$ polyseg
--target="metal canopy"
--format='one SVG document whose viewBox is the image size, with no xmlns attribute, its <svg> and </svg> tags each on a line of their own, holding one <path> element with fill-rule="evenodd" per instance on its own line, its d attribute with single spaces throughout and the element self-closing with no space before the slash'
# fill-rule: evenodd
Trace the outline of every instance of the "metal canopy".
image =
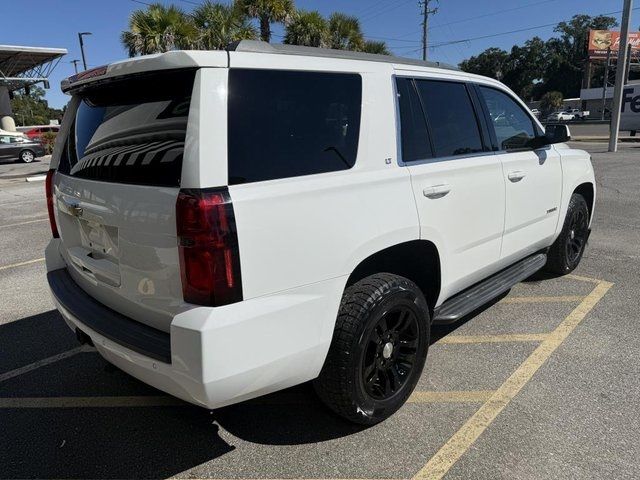
<svg viewBox="0 0 640 480">
<path fill-rule="evenodd" d="M 7 45 L 0 45 L 0 86 L 5 86 L 10 91 L 16 90 L 32 84 L 48 81 L 48 77 L 52 71 L 57 65 L 61 57 L 67 54 L 67 49 L 17 46 Z"/>
</svg>

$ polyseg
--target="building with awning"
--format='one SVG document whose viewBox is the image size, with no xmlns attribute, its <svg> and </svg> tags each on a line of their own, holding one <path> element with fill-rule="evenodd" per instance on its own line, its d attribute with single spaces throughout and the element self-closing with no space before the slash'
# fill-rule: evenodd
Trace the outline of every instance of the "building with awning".
<svg viewBox="0 0 640 480">
<path fill-rule="evenodd" d="M 67 54 L 67 50 L 59 48 L 29 47 L 25 46 L 0 45 L 0 129 L 12 132 L 16 130 L 10 102 L 11 92 L 22 89 L 28 89 L 32 85 L 42 83 L 45 88 L 49 88 L 49 76 L 62 57 Z"/>
</svg>

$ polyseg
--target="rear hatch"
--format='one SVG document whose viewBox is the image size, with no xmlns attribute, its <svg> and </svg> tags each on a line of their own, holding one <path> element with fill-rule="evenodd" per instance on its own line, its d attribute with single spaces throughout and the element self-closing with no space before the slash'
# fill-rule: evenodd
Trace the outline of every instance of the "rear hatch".
<svg viewBox="0 0 640 480">
<path fill-rule="evenodd" d="M 180 188 L 182 166 L 190 105 L 196 69 L 164 71 L 114 79 L 94 86 L 88 85 L 78 93 L 80 100 L 60 160 L 56 176 L 55 202 L 62 254 L 71 275 L 79 287 L 105 305 L 135 320 L 168 333 L 172 317 L 188 307 L 183 300 L 176 228 L 176 202 Z"/>
</svg>

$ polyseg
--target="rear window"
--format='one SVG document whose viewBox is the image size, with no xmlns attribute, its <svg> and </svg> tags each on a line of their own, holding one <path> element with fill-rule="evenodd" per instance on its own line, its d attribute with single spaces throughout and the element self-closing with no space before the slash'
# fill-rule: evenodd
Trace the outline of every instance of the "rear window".
<svg viewBox="0 0 640 480">
<path fill-rule="evenodd" d="M 355 74 L 237 69 L 232 69 L 229 74 L 228 131 L 229 185 L 306 175 L 350 169 L 356 162 L 361 113 L 362 79 Z"/>
<path fill-rule="evenodd" d="M 61 161 L 59 171 L 80 178 L 110 182 L 163 186 L 179 186 L 189 109 L 195 74 L 195 70 L 181 70 L 142 75 L 102 84 L 81 92 L 81 101 Z"/>
</svg>

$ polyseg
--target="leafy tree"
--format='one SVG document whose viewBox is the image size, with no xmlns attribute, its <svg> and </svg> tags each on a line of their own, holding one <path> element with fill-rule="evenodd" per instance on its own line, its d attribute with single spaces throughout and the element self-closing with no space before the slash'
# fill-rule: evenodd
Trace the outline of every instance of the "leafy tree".
<svg viewBox="0 0 640 480">
<path fill-rule="evenodd" d="M 586 61 L 588 33 L 590 29 L 609 29 L 618 25 L 615 18 L 601 15 L 594 17 L 586 15 L 576 15 L 568 22 L 560 22 L 554 31 L 560 34 L 560 37 L 550 39 L 547 43 L 549 55 L 549 61 L 545 81 L 547 90 L 558 90 L 566 97 L 574 97 L 579 95 L 580 88 Z"/>
<path fill-rule="evenodd" d="M 329 44 L 329 32 L 328 23 L 324 17 L 317 11 L 298 11 L 296 17 L 287 25 L 284 40 L 285 44 L 299 45 L 317 47 L 327 47 Z"/>
<path fill-rule="evenodd" d="M 368 40 L 364 42 L 363 51 L 367 53 L 386 55 L 391 55 L 387 47 L 385 42 L 381 41 L 374 41 Z"/>
<path fill-rule="evenodd" d="M 235 5 L 230 6 L 212 2 L 208 0 L 197 7 L 192 14 L 193 22 L 198 31 L 196 46 L 199 49 L 212 50 L 223 49 L 230 43 L 245 39 L 253 40 L 257 39 L 257 30 L 252 26 L 244 13 Z"/>
<path fill-rule="evenodd" d="M 539 37 L 535 37 L 526 42 L 522 47 L 518 46 L 514 46 L 511 51 L 506 62 L 506 71 L 502 80 L 506 83 L 521 97 L 526 99 L 532 96 L 536 81 L 541 81 L 544 77 L 547 66 L 547 47 L 545 42 Z"/>
<path fill-rule="evenodd" d="M 616 18 L 601 15 L 593 17 L 586 15 L 575 15 L 570 21 L 559 23 L 554 30 L 559 36 L 551 38 L 545 42 L 537 36 L 520 46 L 514 46 L 509 53 L 497 48 L 488 49 L 478 55 L 461 62 L 460 68 L 465 71 L 495 78 L 502 81 L 524 98 L 539 98 L 547 92 L 557 91 L 566 97 L 578 96 L 581 84 L 587 55 L 587 38 L 589 29 L 609 29 L 617 25 Z"/>
<path fill-rule="evenodd" d="M 258 19 L 260 28 L 260 38 L 264 41 L 269 42 L 271 38 L 271 23 L 281 23 L 288 24 L 294 17 L 296 13 L 295 6 L 293 0 L 238 0 L 238 6 L 250 17 Z"/>
<path fill-rule="evenodd" d="M 506 64 L 509 57 L 509 53 L 499 48 L 492 47 L 484 51 L 477 56 L 474 56 L 460 63 L 460 69 L 466 72 L 474 73 L 500 80 L 502 79 L 507 68 Z"/>
<path fill-rule="evenodd" d="M 160 3 L 153 3 L 145 10 L 135 10 L 131 15 L 129 21 L 129 30 L 121 33 L 121 43 L 128 51 L 130 57 L 141 55 L 165 52 L 175 49 L 186 49 L 191 48 L 197 38 L 198 30 L 183 10 L 173 5 L 166 6 Z"/>
<path fill-rule="evenodd" d="M 352 50 L 361 51 L 364 46 L 364 40 L 359 21 L 356 17 L 336 12 L 329 17 L 329 46 L 334 49 L 347 50 Z"/>
<path fill-rule="evenodd" d="M 561 92 L 555 91 L 551 91 L 546 93 L 542 96 L 540 104 L 541 110 L 545 113 L 549 113 L 557 110 L 563 107 L 563 96 Z"/>
<path fill-rule="evenodd" d="M 62 116 L 62 110 L 49 108 L 47 101 L 44 99 L 45 93 L 43 88 L 36 86 L 31 86 L 29 94 L 19 92 L 15 92 L 11 101 L 11 105 L 14 118 L 19 125 L 44 125 L 49 124 L 50 120 L 61 120 Z"/>
<path fill-rule="evenodd" d="M 328 21 L 317 11 L 299 11 L 296 16 L 286 27 L 284 43 L 317 47 L 325 47 L 343 50 L 352 50 L 370 53 L 387 55 L 390 53 L 385 42 L 371 41 L 365 41 L 357 18 L 336 12 L 331 15 Z"/>
</svg>

